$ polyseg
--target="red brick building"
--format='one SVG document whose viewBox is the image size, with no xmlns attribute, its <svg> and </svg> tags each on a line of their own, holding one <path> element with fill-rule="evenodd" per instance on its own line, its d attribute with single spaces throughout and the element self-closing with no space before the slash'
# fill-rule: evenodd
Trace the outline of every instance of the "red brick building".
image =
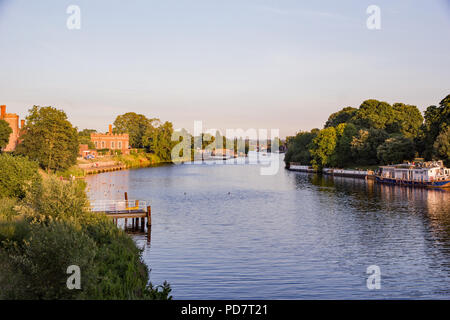
<svg viewBox="0 0 450 320">
<path fill-rule="evenodd" d="M 98 154 L 96 150 L 89 149 L 89 146 L 86 144 L 80 144 L 79 147 L 79 151 L 78 156 L 83 158 L 89 155 L 93 155 L 95 158 L 99 155 Z"/>
<path fill-rule="evenodd" d="M 113 151 L 116 150 L 120 150 L 122 154 L 130 154 L 129 147 L 129 134 L 116 134 L 112 133 L 112 125 L 109 125 L 109 132 L 104 134 L 100 133 L 91 133 L 91 140 L 94 144 L 97 150 L 104 149 L 109 149 Z"/>
<path fill-rule="evenodd" d="M 22 120 L 21 121 L 21 125 L 19 128 L 19 118 L 18 114 L 6 113 L 6 105 L 1 105 L 0 108 L 1 111 L 0 116 L 0 120 L 4 120 L 8 123 L 11 128 L 13 132 L 10 134 L 9 141 L 8 145 L 2 150 L 5 151 L 14 151 L 19 142 L 20 132 L 20 131 L 24 126 L 26 121 Z"/>
</svg>

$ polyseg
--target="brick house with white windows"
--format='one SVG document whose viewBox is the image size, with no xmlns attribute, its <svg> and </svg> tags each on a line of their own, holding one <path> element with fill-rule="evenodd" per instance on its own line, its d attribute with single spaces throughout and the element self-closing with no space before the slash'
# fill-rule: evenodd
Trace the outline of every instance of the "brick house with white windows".
<svg viewBox="0 0 450 320">
<path fill-rule="evenodd" d="M 95 149 L 99 150 L 104 149 L 109 149 L 112 151 L 116 150 L 120 150 L 122 154 L 130 154 L 129 145 L 129 134 L 116 134 L 112 133 L 112 125 L 109 125 L 109 132 L 104 134 L 102 133 L 91 133 L 91 141 L 95 144 Z"/>
</svg>

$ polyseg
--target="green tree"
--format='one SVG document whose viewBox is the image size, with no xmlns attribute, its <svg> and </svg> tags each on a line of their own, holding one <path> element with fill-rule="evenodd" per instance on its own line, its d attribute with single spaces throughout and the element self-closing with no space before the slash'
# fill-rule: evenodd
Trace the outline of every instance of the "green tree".
<svg viewBox="0 0 450 320">
<path fill-rule="evenodd" d="M 12 129 L 11 128 L 7 122 L 3 120 L 0 120 L 0 151 L 8 145 L 10 134 L 12 133 Z"/>
<path fill-rule="evenodd" d="M 83 130 L 78 132 L 79 139 L 79 143 L 82 144 L 87 144 L 89 149 L 95 149 L 95 146 L 91 139 L 91 133 L 96 133 L 97 131 L 93 129 L 83 129 Z"/>
<path fill-rule="evenodd" d="M 445 131 L 450 125 L 450 93 L 440 102 L 439 107 L 435 106 L 430 106 L 426 109 L 424 119 L 425 117 L 425 122 L 423 128 L 423 136 L 420 142 L 423 147 L 423 151 L 425 159 L 431 159 L 434 153 L 433 146 L 439 134 Z"/>
<path fill-rule="evenodd" d="M 0 154 L 0 198 L 5 197 L 24 198 L 26 194 L 31 188 L 34 183 L 40 181 L 41 178 L 38 172 L 38 166 L 36 162 L 31 161 L 24 157 L 18 156 L 14 156 L 7 154 Z"/>
<path fill-rule="evenodd" d="M 337 137 L 337 141 L 335 151 L 333 156 L 331 165 L 334 167 L 338 167 L 342 168 L 352 164 L 353 160 L 351 149 L 351 144 L 354 138 L 358 133 L 356 126 L 351 123 L 340 123 L 336 128 Z"/>
<path fill-rule="evenodd" d="M 293 162 L 297 162 L 306 165 L 311 165 L 311 155 L 310 150 L 312 147 L 312 143 L 313 139 L 318 135 L 319 129 L 314 129 L 310 132 L 301 132 L 297 133 L 295 137 L 287 137 L 286 140 L 287 150 L 284 159 L 285 163 Z"/>
<path fill-rule="evenodd" d="M 314 168 L 320 169 L 329 165 L 332 161 L 332 157 L 335 151 L 337 140 L 337 133 L 335 127 L 331 127 L 320 130 L 317 136 L 313 140 L 312 147 L 310 150 L 312 161 L 311 162 Z"/>
<path fill-rule="evenodd" d="M 394 118 L 391 124 L 388 124 L 387 131 L 391 133 L 400 133 L 406 137 L 412 139 L 418 135 L 420 128 L 423 123 L 424 119 L 417 107 L 412 105 L 406 105 L 402 103 L 396 103 L 392 106 L 394 113 Z"/>
<path fill-rule="evenodd" d="M 433 146 L 434 150 L 434 155 L 445 162 L 446 166 L 450 166 L 450 125 L 446 130 L 441 132 L 436 139 L 436 140 Z"/>
<path fill-rule="evenodd" d="M 357 135 L 352 139 L 351 146 L 352 156 L 356 164 L 365 165 L 373 165 L 378 163 L 377 152 L 377 148 L 388 138 L 388 134 L 383 130 L 371 128 L 372 129 L 364 130 L 360 129 Z"/>
<path fill-rule="evenodd" d="M 143 148 L 147 146 L 147 140 L 148 136 L 147 134 L 149 129 L 152 129 L 153 123 L 159 121 L 156 119 L 149 119 L 145 116 L 141 114 L 137 114 L 133 112 L 129 112 L 122 115 L 117 116 L 114 122 L 114 132 L 122 134 L 123 133 L 129 133 L 129 143 L 131 147 L 136 148 Z"/>
<path fill-rule="evenodd" d="M 385 164 L 390 164 L 401 163 L 406 160 L 412 160 L 415 154 L 414 145 L 412 140 L 403 136 L 399 135 L 394 137 L 386 139 L 386 141 L 377 148 L 377 156 L 380 161 Z"/>
<path fill-rule="evenodd" d="M 44 107 L 34 106 L 29 110 L 29 114 L 26 119 L 27 120 L 22 137 L 22 141 L 18 146 L 16 150 L 18 154 L 28 156 L 29 159 L 37 161 L 41 167 L 47 170 L 64 170 L 75 164 L 78 153 L 79 143 L 77 131 L 67 119 L 65 112 L 52 107 Z"/>
<path fill-rule="evenodd" d="M 363 102 L 355 115 L 351 120 L 354 124 L 361 128 L 364 128 L 368 129 L 372 128 L 377 129 L 385 129 L 393 122 L 394 118 L 394 111 L 391 105 L 386 102 L 381 102 L 375 99 L 371 99 Z"/>
<path fill-rule="evenodd" d="M 341 110 L 330 115 L 325 125 L 325 128 L 331 127 L 335 127 L 342 123 L 346 123 L 350 121 L 357 113 L 358 109 L 351 107 L 346 107 Z"/>
<path fill-rule="evenodd" d="M 167 121 L 155 127 L 149 127 L 146 133 L 147 141 L 146 146 L 148 151 L 158 156 L 161 161 L 171 161 L 171 154 L 172 148 L 176 145 L 177 141 L 172 141 L 173 126 L 171 122 L 167 122 Z"/>
</svg>

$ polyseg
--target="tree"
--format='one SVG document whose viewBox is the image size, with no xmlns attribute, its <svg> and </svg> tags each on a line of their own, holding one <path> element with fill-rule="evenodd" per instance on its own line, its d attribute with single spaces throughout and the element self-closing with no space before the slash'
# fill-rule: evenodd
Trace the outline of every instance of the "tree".
<svg viewBox="0 0 450 320">
<path fill-rule="evenodd" d="M 314 168 L 319 169 L 323 168 L 331 163 L 333 153 L 334 153 L 337 141 L 337 133 L 335 127 L 331 127 L 320 130 L 317 136 L 313 139 L 312 143 L 312 147 L 310 150 L 312 161 L 311 162 Z"/>
<path fill-rule="evenodd" d="M 12 133 L 12 129 L 11 128 L 7 122 L 3 120 L 0 120 L 0 151 L 8 145 L 10 134 Z"/>
<path fill-rule="evenodd" d="M 79 145 L 78 135 L 77 131 L 67 119 L 65 112 L 52 107 L 44 107 L 34 106 L 29 110 L 29 114 L 26 119 L 26 123 L 22 137 L 22 141 L 18 146 L 16 150 L 18 154 L 28 156 L 29 159 L 37 161 L 42 168 L 48 170 L 64 170 L 75 164 L 78 153 Z"/>
<path fill-rule="evenodd" d="M 389 138 L 382 144 L 377 148 L 377 157 L 382 163 L 387 164 L 401 163 L 406 160 L 412 160 L 415 154 L 414 145 L 412 140 L 403 136 L 399 135 L 398 136 Z"/>
<path fill-rule="evenodd" d="M 372 128 L 368 130 L 359 130 L 358 135 L 353 138 L 351 145 L 352 156 L 355 162 L 355 163 L 363 165 L 373 165 L 378 163 L 377 153 L 377 149 L 379 145 L 383 144 L 386 139 L 388 138 L 388 134 L 383 130 L 381 130 Z"/>
<path fill-rule="evenodd" d="M 311 155 L 310 150 L 312 147 L 312 143 L 313 139 L 318 135 L 319 129 L 314 129 L 310 132 L 300 132 L 294 137 L 287 137 L 286 139 L 287 151 L 284 159 L 285 163 L 293 162 L 297 162 L 306 165 L 311 165 Z"/>
<path fill-rule="evenodd" d="M 34 183 L 40 181 L 40 176 L 38 172 L 38 164 L 20 156 L 14 156 L 7 154 L 0 154 L 0 198 L 5 197 L 24 198 L 26 194 L 31 188 Z"/>
<path fill-rule="evenodd" d="M 177 143 L 176 141 L 172 141 L 173 126 L 171 122 L 165 122 L 154 128 L 151 128 L 147 131 L 145 136 L 148 137 L 147 147 L 149 152 L 153 153 L 160 158 L 161 161 L 171 161 L 171 153 L 172 149 Z"/>
<path fill-rule="evenodd" d="M 445 131 L 441 132 L 437 138 L 433 146 L 434 150 L 434 155 L 439 158 L 445 161 L 446 166 L 450 166 L 450 125 Z"/>
<path fill-rule="evenodd" d="M 114 133 L 118 133 L 120 134 L 125 133 L 129 133 L 129 143 L 131 147 L 136 148 L 143 148 L 147 145 L 147 141 L 146 141 L 148 130 L 152 128 L 154 122 L 158 121 L 158 119 L 149 119 L 145 116 L 141 114 L 137 114 L 133 112 L 129 112 L 122 115 L 117 116 L 114 122 Z"/>
<path fill-rule="evenodd" d="M 97 131 L 93 129 L 83 129 L 83 130 L 78 132 L 79 139 L 79 143 L 82 144 L 87 144 L 89 149 L 95 149 L 95 146 L 90 137 L 91 133 L 96 133 Z"/>
<path fill-rule="evenodd" d="M 392 106 L 394 113 L 394 118 L 391 124 L 387 126 L 387 131 L 391 133 L 401 133 L 406 137 L 411 139 L 415 137 L 419 134 L 419 130 L 424 120 L 424 119 L 417 107 L 412 105 L 406 105 L 402 103 L 396 103 Z"/>
<path fill-rule="evenodd" d="M 346 107 L 341 110 L 330 115 L 325 125 L 325 128 L 331 127 L 335 127 L 342 123 L 346 123 L 350 121 L 356 114 L 358 110 L 358 109 L 351 107 Z"/>
<path fill-rule="evenodd" d="M 345 167 L 353 162 L 353 159 L 351 149 L 351 143 L 353 139 L 358 133 L 356 126 L 351 123 L 341 123 L 336 127 L 337 137 L 337 141 L 335 150 L 334 154 L 332 158 L 332 166 L 341 168 Z"/>
<path fill-rule="evenodd" d="M 425 114 L 425 122 L 423 128 L 423 137 L 421 143 L 423 146 L 423 151 L 425 159 L 431 159 L 433 155 L 433 146 L 439 134 L 445 131 L 450 125 L 450 93 L 441 101 L 439 107 L 435 106 L 430 106 L 426 109 Z"/>
<path fill-rule="evenodd" d="M 385 129 L 393 122 L 394 116 L 394 111 L 391 105 L 386 102 L 381 102 L 375 99 L 371 99 L 363 102 L 355 115 L 351 120 L 354 124 L 362 128 L 366 128 Z"/>
</svg>

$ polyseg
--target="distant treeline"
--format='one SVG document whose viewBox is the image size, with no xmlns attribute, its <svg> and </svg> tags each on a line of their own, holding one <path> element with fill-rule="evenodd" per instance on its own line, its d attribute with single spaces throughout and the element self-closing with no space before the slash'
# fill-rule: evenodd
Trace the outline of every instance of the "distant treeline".
<svg viewBox="0 0 450 320">
<path fill-rule="evenodd" d="M 285 163 L 296 162 L 306 165 L 311 165 L 318 169 L 325 167 L 334 167 L 339 168 L 398 163 L 418 157 L 422 157 L 426 160 L 441 159 L 450 165 L 450 95 L 447 95 L 438 106 L 428 106 L 423 117 L 416 106 L 399 103 L 391 104 L 372 99 L 364 101 L 359 108 L 347 107 L 330 115 L 323 129 L 314 129 L 309 132 L 298 132 L 296 136 L 286 137 L 287 152 L 285 156 Z"/>
</svg>

